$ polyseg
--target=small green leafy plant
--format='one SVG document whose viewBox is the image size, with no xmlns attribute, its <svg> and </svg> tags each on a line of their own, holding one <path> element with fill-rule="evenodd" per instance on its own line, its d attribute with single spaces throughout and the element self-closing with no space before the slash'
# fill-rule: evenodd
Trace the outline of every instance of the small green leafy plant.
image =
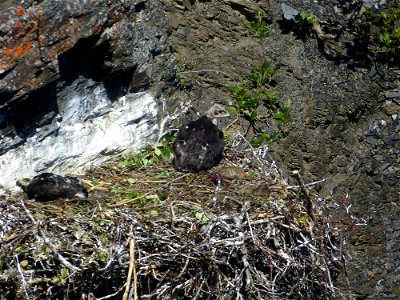
<svg viewBox="0 0 400 300">
<path fill-rule="evenodd" d="M 259 96 L 252 93 L 246 87 L 242 86 L 230 86 L 229 89 L 232 93 L 232 95 L 234 102 L 231 106 L 228 107 L 228 111 L 231 112 L 235 111 L 239 112 L 241 116 L 248 120 L 250 122 L 255 122 L 257 119 L 257 108 L 261 105 L 261 100 Z"/>
<path fill-rule="evenodd" d="M 265 12 L 261 10 L 258 10 L 255 16 L 255 20 L 250 22 L 245 23 L 247 30 L 251 33 L 253 37 L 263 39 L 269 36 L 269 33 L 266 19 Z"/>
<path fill-rule="evenodd" d="M 297 28 L 304 32 L 305 33 L 309 33 L 313 29 L 315 16 L 314 15 L 312 12 L 303 11 L 299 14 L 298 19 Z"/>
<path fill-rule="evenodd" d="M 198 223 L 202 225 L 206 224 L 214 218 L 215 218 L 215 216 L 214 214 L 203 211 L 199 211 L 195 213 L 195 217 Z"/>
<path fill-rule="evenodd" d="M 389 56 L 400 58 L 400 7 L 393 7 L 393 6 L 381 11 L 374 8 L 369 8 L 365 11 L 361 25 L 357 28 L 356 33 L 358 38 L 368 45 L 368 48 L 373 57 L 379 57 L 380 54 L 386 54 L 381 58 L 386 58 Z"/>
<path fill-rule="evenodd" d="M 263 107 L 263 114 L 271 117 L 277 124 L 286 124 L 291 121 L 290 112 L 291 107 L 290 102 L 283 104 L 275 92 L 269 87 L 274 73 L 274 69 L 271 60 L 267 60 L 260 63 L 256 63 L 254 67 L 245 79 L 240 80 L 238 85 L 227 87 L 232 94 L 233 103 L 228 108 L 229 113 L 236 112 L 249 123 L 253 130 L 255 136 L 251 142 L 253 146 L 260 146 L 265 142 L 275 142 L 280 136 L 276 133 L 267 133 L 263 131 L 262 126 L 266 124 L 260 118 L 259 112 Z M 255 16 L 254 21 L 245 24 L 247 28 L 253 37 L 261 39 L 268 37 L 268 29 L 264 11 L 258 11 Z M 263 41 L 261 41 L 261 46 L 264 47 Z"/>
<path fill-rule="evenodd" d="M 123 187 L 118 187 L 110 190 L 111 193 L 115 195 L 119 195 L 122 199 L 130 200 L 138 197 L 142 194 L 138 191 L 134 190 Z"/>
<path fill-rule="evenodd" d="M 392 8 L 392 10 L 387 12 L 381 12 L 379 17 L 377 21 L 379 28 L 379 32 L 378 34 L 380 49 L 383 52 L 391 52 L 395 54 L 399 54 L 400 48 L 400 8 Z"/>
<path fill-rule="evenodd" d="M 96 186 L 100 184 L 100 180 L 95 178 L 92 178 L 91 183 L 93 186 Z"/>
<path fill-rule="evenodd" d="M 279 140 L 279 136 L 278 133 L 266 133 L 262 132 L 260 133 L 250 141 L 252 146 L 256 148 L 261 146 L 266 142 L 275 142 Z"/>
<path fill-rule="evenodd" d="M 178 73 L 180 87 L 184 89 L 185 88 L 186 88 L 189 83 L 188 79 L 183 73 L 178 70 L 177 75 Z"/>
<path fill-rule="evenodd" d="M 265 84 L 269 84 L 271 82 L 274 71 L 271 60 L 265 62 L 260 64 L 256 64 L 254 69 L 251 71 L 249 76 L 252 81 L 256 84 L 257 88 L 262 88 Z"/>
<path fill-rule="evenodd" d="M 163 142 L 148 145 L 145 149 L 140 150 L 132 155 L 125 156 L 121 162 L 119 163 L 119 167 L 124 167 L 145 168 L 153 164 L 159 163 L 173 159 L 173 148 L 174 136 L 168 135 L 164 137 Z"/>
<path fill-rule="evenodd" d="M 282 105 L 283 106 L 278 107 L 277 112 L 273 114 L 273 119 L 274 117 L 275 122 L 283 124 L 287 124 L 292 121 L 291 114 L 290 115 L 291 106 L 291 102 L 289 99 L 287 102 Z"/>
<path fill-rule="evenodd" d="M 142 193 L 136 190 L 131 189 L 123 187 L 118 187 L 110 190 L 110 194 L 111 193 L 120 197 L 123 199 L 128 200 L 136 199 L 137 197 L 137 203 L 141 204 L 139 205 L 144 205 L 150 201 L 156 200 L 157 201 L 161 201 L 161 200 L 159 196 L 155 194 L 149 195 L 143 195 L 143 197 L 141 197 Z"/>
<path fill-rule="evenodd" d="M 62 267 L 60 274 L 58 276 L 54 276 L 51 280 L 52 283 L 57 285 L 61 286 L 65 285 L 69 276 L 69 269 L 64 267 L 63 269 Z"/>
</svg>

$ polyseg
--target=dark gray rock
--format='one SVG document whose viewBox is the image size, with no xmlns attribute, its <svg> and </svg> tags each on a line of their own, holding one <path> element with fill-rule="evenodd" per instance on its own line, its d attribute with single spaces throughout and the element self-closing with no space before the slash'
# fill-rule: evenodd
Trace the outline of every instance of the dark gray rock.
<svg viewBox="0 0 400 300">
<path fill-rule="evenodd" d="M 167 39 L 168 27 L 161 3 L 155 0 L 109 1 L 35 1 L 27 0 L 19 3 L 5 2 L 0 11 L 0 75 L 0 167 L 1 171 L 0 187 L 12 188 L 16 178 L 33 176 L 40 171 L 63 173 L 70 171 L 78 172 L 82 167 L 100 163 L 108 157 L 104 154 L 114 154 L 134 150 L 157 138 L 160 133 L 158 123 L 162 121 L 159 109 L 166 94 L 172 89 L 175 78 L 175 61 L 169 50 Z"/>
<path fill-rule="evenodd" d="M 216 99 L 221 103 L 229 103 L 232 95 L 218 87 L 238 84 L 231 78 L 241 78 L 251 70 L 255 63 L 267 58 L 272 60 L 277 69 L 273 79 L 273 88 L 283 100 L 291 99 L 292 103 L 294 122 L 288 126 L 285 137 L 278 144 L 269 146 L 280 167 L 285 168 L 287 174 L 294 170 L 300 170 L 305 181 L 309 182 L 327 178 L 326 182 L 318 190 L 322 197 L 333 192 L 347 194 L 352 205 L 350 211 L 356 217 L 365 219 L 368 226 L 358 225 L 348 229 L 348 249 L 352 256 L 346 267 L 348 278 L 341 277 L 342 289 L 348 293 L 349 298 L 370 299 L 393 299 L 400 296 L 396 267 L 389 266 L 385 272 L 382 261 L 394 261 L 397 266 L 400 262 L 400 254 L 385 249 L 387 244 L 393 242 L 393 236 L 386 236 L 389 228 L 399 224 L 398 218 L 389 225 L 385 218 L 394 211 L 398 214 L 399 196 L 399 185 L 393 185 L 393 179 L 399 179 L 399 147 L 394 143 L 398 125 L 396 100 L 399 80 L 398 70 L 379 65 L 365 67 L 349 58 L 350 52 L 346 45 L 356 45 L 339 34 L 336 39 L 319 42 L 312 36 L 301 39 L 283 25 L 282 1 L 259 1 L 258 5 L 271 17 L 270 36 L 265 42 L 264 48 L 243 29 L 243 24 L 251 19 L 228 2 L 198 1 L 187 11 L 174 10 L 173 0 L 164 0 L 168 19 L 180 32 L 172 31 L 170 37 L 174 52 L 181 62 L 179 66 L 189 71 L 185 75 L 193 84 L 190 95 L 194 105 L 202 110 L 208 105 L 202 103 L 208 99 Z M 343 32 L 353 14 L 355 6 L 361 8 L 360 1 L 306 1 L 290 0 L 284 2 L 288 7 L 311 12 L 321 20 L 322 30 Z M 364 6 L 379 6 L 379 1 L 364 1 Z M 385 99 L 393 101 L 388 108 L 381 107 Z M 222 45 L 229 49 L 229 55 L 221 49 Z"/>
</svg>

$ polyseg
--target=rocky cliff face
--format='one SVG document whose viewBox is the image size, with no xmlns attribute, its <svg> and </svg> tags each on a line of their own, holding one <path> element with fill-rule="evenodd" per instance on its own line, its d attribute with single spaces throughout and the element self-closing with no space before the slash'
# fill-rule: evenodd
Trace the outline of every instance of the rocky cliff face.
<svg viewBox="0 0 400 300">
<path fill-rule="evenodd" d="M 351 257 L 347 262 L 347 280 L 344 276 L 339 279 L 349 298 L 366 299 L 393 299 L 400 297 L 398 269 L 400 262 L 398 238 L 400 234 L 399 204 L 400 198 L 399 182 L 400 178 L 400 109 L 400 73 L 398 67 L 390 68 L 381 64 L 367 66 L 351 54 L 360 49 L 351 49 L 351 36 L 345 27 L 360 15 L 354 14 L 355 8 L 361 9 L 362 5 L 379 5 L 378 1 L 276 1 L 207 1 L 197 2 L 164 0 L 168 19 L 173 29 L 170 34 L 172 49 L 178 60 L 178 69 L 193 85 L 191 98 L 212 99 L 227 104 L 231 102 L 231 95 L 225 87 L 237 83 L 235 79 L 242 77 L 264 58 L 272 59 L 276 71 L 272 82 L 273 88 L 283 100 L 291 99 L 294 121 L 290 126 L 288 135 L 275 145 L 271 145 L 271 153 L 288 175 L 293 170 L 299 170 L 306 181 L 311 182 L 326 179 L 323 185 L 315 186 L 322 196 L 331 195 L 340 202 L 340 209 L 347 209 L 355 219 L 349 220 L 339 215 L 332 216 L 347 235 L 346 248 Z M 321 20 L 324 32 L 337 34 L 335 40 L 320 41 L 313 35 L 301 36 L 285 24 L 281 6 L 283 2 L 299 11 L 309 11 Z M 247 34 L 243 23 L 250 21 L 259 7 L 264 9 L 272 22 L 269 28 L 270 34 L 263 49 L 258 41 Z M 200 99 L 195 104 L 202 105 Z"/>
<path fill-rule="evenodd" d="M 400 264 L 398 239 L 400 235 L 399 202 L 400 150 L 400 73 L 397 67 L 366 66 L 350 57 L 350 36 L 340 35 L 333 41 L 321 44 L 314 36 L 299 37 L 283 24 L 282 1 L 223 0 L 219 1 L 181 1 L 163 0 L 163 8 L 159 1 L 66 1 L 3 1 L 0 5 L 0 66 L 0 184 L 9 188 L 15 183 L 13 178 L 47 170 L 60 172 L 75 171 L 83 165 L 98 163 L 107 155 L 128 151 L 156 138 L 163 125 L 163 92 L 172 88 L 174 60 L 171 55 L 176 56 L 183 91 L 176 91 L 165 103 L 191 101 L 197 109 L 206 108 L 211 101 L 229 105 L 231 97 L 226 87 L 250 71 L 254 64 L 266 57 L 272 60 L 276 70 L 273 80 L 273 88 L 283 100 L 292 99 L 293 121 L 281 142 L 271 146 L 271 152 L 288 175 L 293 170 L 300 170 L 306 183 L 326 178 L 324 185 L 315 187 L 324 196 L 341 197 L 341 209 L 350 210 L 355 220 L 346 220 L 337 215 L 338 223 L 347 235 L 346 249 L 351 255 L 346 263 L 348 279 L 342 277 L 342 287 L 352 299 L 395 299 L 400 297 L 398 268 Z M 284 2 L 297 10 L 311 11 L 326 24 L 326 30 L 340 29 L 352 19 L 351 9 L 363 2 L 378 5 L 378 1 L 293 1 Z M 243 24 L 251 19 L 260 7 L 267 12 L 272 21 L 269 26 L 270 34 L 265 47 L 247 34 Z"/>
<path fill-rule="evenodd" d="M 76 172 L 82 167 L 100 163 L 110 155 L 134 150 L 158 137 L 163 98 L 162 93 L 169 89 L 174 78 L 174 59 L 167 50 L 166 20 L 160 2 L 150 1 L 23 1 L 17 4 L 12 1 L 1 2 L 0 10 L 1 30 L 0 69 L 0 168 L 1 172 L 0 185 L 7 189 L 13 189 L 17 177 L 33 175 L 37 172 L 52 171 L 59 173 Z"/>
</svg>

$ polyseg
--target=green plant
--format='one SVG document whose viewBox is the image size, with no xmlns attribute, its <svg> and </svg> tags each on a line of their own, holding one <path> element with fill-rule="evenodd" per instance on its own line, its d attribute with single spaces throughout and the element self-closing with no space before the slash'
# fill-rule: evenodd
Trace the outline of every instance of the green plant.
<svg viewBox="0 0 400 300">
<path fill-rule="evenodd" d="M 51 282 L 54 284 L 61 286 L 65 285 L 69 276 L 69 269 L 64 267 L 61 270 L 59 275 L 52 278 L 51 277 Z"/>
<path fill-rule="evenodd" d="M 214 214 L 202 211 L 199 211 L 195 213 L 195 217 L 199 224 L 203 225 L 206 224 L 214 218 L 215 218 L 215 216 Z"/>
<path fill-rule="evenodd" d="M 379 31 L 379 42 L 381 52 L 386 52 L 399 53 L 400 43 L 400 8 L 392 8 L 392 10 L 388 12 L 381 12 L 378 19 Z"/>
<path fill-rule="evenodd" d="M 298 28 L 306 33 L 308 33 L 313 29 L 315 16 L 314 15 L 312 12 L 303 11 L 299 14 L 298 19 L 297 28 Z"/>
<path fill-rule="evenodd" d="M 233 103 L 228 108 L 228 112 L 237 112 L 239 116 L 248 121 L 253 130 L 255 136 L 251 142 L 253 146 L 260 146 L 265 142 L 273 142 L 279 139 L 279 135 L 273 132 L 267 133 L 263 131 L 265 123 L 259 116 L 259 111 L 263 110 L 263 116 L 273 117 L 274 121 L 279 124 L 286 124 L 291 121 L 290 112 L 290 101 L 283 105 L 278 96 L 270 87 L 274 70 L 271 60 L 265 60 L 261 63 L 256 63 L 254 67 L 249 73 L 247 78 L 240 80 L 238 85 L 227 87 L 232 94 Z M 252 36 L 258 38 L 263 39 L 268 36 L 268 29 L 264 11 L 258 11 L 254 18 L 256 20 L 245 24 Z M 260 43 L 264 51 L 264 45 L 262 40 Z"/>
<path fill-rule="evenodd" d="M 265 123 L 260 120 L 258 112 L 260 105 L 267 109 L 266 113 L 272 116 L 274 121 L 279 124 L 288 124 L 291 120 L 291 114 L 290 116 L 291 105 L 290 101 L 282 104 L 282 103 L 276 93 L 268 88 L 267 84 L 271 81 L 271 74 L 273 73 L 273 69 L 269 66 L 268 68 L 262 68 L 262 70 L 268 70 L 268 72 L 260 72 L 260 64 L 249 74 L 250 81 L 243 81 L 240 86 L 230 86 L 229 90 L 232 94 L 233 103 L 228 107 L 228 111 L 232 112 L 236 111 L 239 115 L 249 122 L 253 129 L 256 135 L 251 142 L 253 146 L 260 146 L 265 142 L 274 142 L 279 139 L 279 135 L 276 133 L 266 133 L 262 131 L 261 126 Z"/>
<path fill-rule="evenodd" d="M 263 92 L 263 98 L 262 96 L 264 106 L 269 109 L 271 110 L 275 110 L 280 107 L 280 100 L 278 96 L 274 91 L 270 90 L 265 90 L 267 91 Z"/>
<path fill-rule="evenodd" d="M 93 186 L 96 186 L 100 184 L 100 180 L 95 178 L 92 178 L 91 183 Z"/>
<path fill-rule="evenodd" d="M 161 171 L 155 174 L 154 175 L 155 178 L 158 179 L 168 178 L 170 175 L 169 171 L 168 170 L 165 170 Z"/>
<path fill-rule="evenodd" d="M 261 132 L 254 138 L 250 141 L 250 144 L 254 147 L 256 148 L 259 147 L 266 142 L 275 142 L 279 140 L 279 134 L 275 132 L 273 133 L 265 133 Z"/>
<path fill-rule="evenodd" d="M 249 22 L 245 23 L 247 30 L 251 33 L 253 37 L 262 39 L 267 37 L 269 36 L 269 32 L 267 26 L 266 18 L 265 13 L 263 10 L 258 10 L 254 18 L 256 20 Z"/>
<path fill-rule="evenodd" d="M 274 120 L 278 123 L 285 124 L 287 124 L 292 121 L 291 114 L 290 115 L 291 106 L 291 102 L 289 99 L 288 101 L 278 108 L 276 113 L 273 114 L 273 116 Z"/>
<path fill-rule="evenodd" d="M 247 120 L 252 123 L 256 122 L 258 119 L 258 114 L 257 109 L 262 105 L 263 105 L 270 110 L 274 111 L 280 107 L 280 103 L 279 98 L 273 91 L 269 90 L 264 91 L 251 89 L 243 85 L 241 86 L 230 86 L 228 89 L 232 92 L 233 104 L 228 107 L 228 111 L 231 112 L 236 111 Z"/>
<path fill-rule="evenodd" d="M 119 163 L 119 167 L 126 167 L 145 168 L 153 164 L 162 162 L 167 161 L 173 158 L 173 144 L 175 137 L 170 135 L 166 135 L 161 143 L 152 144 L 148 145 L 145 149 L 138 151 L 132 155 L 125 156 L 121 162 Z"/>
<path fill-rule="evenodd" d="M 249 76 L 250 78 L 256 85 L 259 88 L 263 87 L 265 84 L 269 84 L 271 81 L 274 70 L 272 66 L 272 61 L 270 60 L 260 64 L 256 63 L 255 68 L 251 71 Z"/>
<path fill-rule="evenodd" d="M 361 23 L 356 30 L 356 34 L 358 38 L 368 45 L 369 52 L 375 57 L 380 53 L 391 54 L 398 57 L 400 56 L 400 7 L 390 7 L 381 12 L 374 8 L 368 8 L 365 12 Z"/>
<path fill-rule="evenodd" d="M 180 87 L 182 88 L 186 88 L 189 82 L 189 81 L 185 75 L 181 72 L 178 69 L 177 75 L 178 73 Z"/>
<path fill-rule="evenodd" d="M 235 111 L 246 120 L 248 121 L 253 128 L 256 135 L 254 139 L 251 142 L 253 146 L 261 146 L 265 142 L 276 142 L 279 138 L 279 134 L 275 133 L 266 133 L 262 131 L 261 126 L 265 123 L 260 120 L 258 113 L 258 109 L 262 105 L 267 108 L 267 112 L 271 115 L 276 123 L 285 125 L 292 121 L 290 112 L 291 110 L 291 101 L 282 104 L 278 96 L 273 91 L 269 90 L 262 91 L 249 89 L 245 86 L 232 86 L 228 89 L 232 92 L 232 97 L 234 101 L 227 109 L 231 112 Z"/>
<path fill-rule="evenodd" d="M 119 195 L 121 198 L 129 200 L 132 199 L 139 197 L 142 194 L 138 191 L 122 187 L 118 187 L 110 190 L 110 191 L 112 194 Z"/>
<path fill-rule="evenodd" d="M 137 199 L 137 201 L 140 205 L 144 205 L 148 202 L 153 200 L 160 201 L 161 201 L 160 197 L 157 194 L 145 195 L 142 196 L 142 193 L 136 190 L 131 189 L 123 187 L 118 187 L 110 190 L 110 193 L 117 195 L 123 199 L 128 200 Z"/>
<path fill-rule="evenodd" d="M 257 108 L 260 106 L 261 102 L 259 97 L 247 88 L 244 86 L 231 86 L 227 88 L 232 92 L 232 96 L 234 103 L 228 107 L 228 111 L 231 112 L 236 111 L 240 113 L 246 119 L 251 122 L 257 121 Z"/>
<path fill-rule="evenodd" d="M 147 167 L 151 161 L 147 158 L 149 157 L 149 153 L 145 150 L 141 150 L 133 155 L 134 156 L 125 156 L 122 161 L 117 165 L 120 167 L 135 167 L 140 168 Z"/>
</svg>

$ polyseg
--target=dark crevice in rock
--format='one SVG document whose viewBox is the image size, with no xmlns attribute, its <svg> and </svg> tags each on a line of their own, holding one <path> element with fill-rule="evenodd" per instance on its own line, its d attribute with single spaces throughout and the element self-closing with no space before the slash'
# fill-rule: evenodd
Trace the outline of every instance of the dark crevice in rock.
<svg viewBox="0 0 400 300">
<path fill-rule="evenodd" d="M 120 70 L 112 68 L 112 63 L 109 62 L 110 56 L 108 43 L 104 42 L 99 45 L 98 46 L 99 36 L 97 35 L 78 41 L 75 46 L 68 51 L 62 54 L 58 58 L 59 66 L 61 77 L 67 85 L 71 84 L 74 80 L 80 77 L 91 79 L 96 82 L 103 82 L 108 98 L 113 101 L 127 93 L 134 73 L 136 69 L 136 66 L 130 66 L 129 68 Z"/>
<path fill-rule="evenodd" d="M 6 105 L 7 102 L 14 97 L 17 92 L 18 91 L 12 91 L 4 89 L 0 89 L 0 106 Z M 1 77 L 0 79 L 1 81 Z"/>
<path fill-rule="evenodd" d="M 148 72 L 134 72 L 134 73 L 132 76 L 129 86 L 129 92 L 133 93 L 141 91 L 146 90 L 150 87 L 150 79 L 147 73 Z"/>
<path fill-rule="evenodd" d="M 0 80 L 3 80 L 8 74 L 14 70 L 14 68 L 11 68 L 9 69 L 2 72 L 4 73 L 0 73 Z"/>
<path fill-rule="evenodd" d="M 237 11 L 244 15 L 248 20 L 252 20 L 254 19 L 254 15 L 256 11 L 255 7 L 253 7 L 253 9 L 247 5 L 249 3 L 245 3 L 243 4 L 239 2 L 232 2 L 229 4 L 232 9 Z"/>
<path fill-rule="evenodd" d="M 135 11 L 137 13 L 141 12 L 141 11 L 146 9 L 146 1 L 142 1 L 134 5 Z"/>
<path fill-rule="evenodd" d="M 96 35 L 78 41 L 71 49 L 58 56 L 58 60 L 59 68 L 61 76 L 67 85 L 80 76 L 93 79 L 95 81 L 101 81 L 109 72 L 108 68 L 105 68 L 104 64 L 108 51 L 108 44 L 104 43 L 96 46 L 100 36 Z"/>
<path fill-rule="evenodd" d="M 0 111 L 0 155 L 2 155 L 9 150 L 17 147 L 24 143 L 28 137 L 32 136 L 37 133 L 38 128 L 51 124 L 58 111 L 56 96 L 56 84 L 52 83 L 42 88 L 31 92 L 12 106 L 5 108 Z M 57 129 L 58 128 L 52 128 L 52 132 Z M 41 135 L 46 134 L 45 130 Z"/>
<path fill-rule="evenodd" d="M 134 71 L 135 73 L 136 67 L 134 66 L 126 70 L 122 70 L 112 74 L 103 80 L 103 83 L 107 94 L 110 100 L 114 101 L 128 92 L 129 87 L 133 77 Z"/>
<path fill-rule="evenodd" d="M 18 136 L 24 139 L 35 133 L 36 129 L 45 125 L 52 123 L 54 117 L 58 114 L 58 110 L 56 94 L 56 84 L 54 83 L 48 85 L 43 88 L 33 91 L 29 94 L 26 101 L 22 101 L 17 104 L 14 109 L 13 118 L 11 121 L 14 123 L 16 132 Z"/>
</svg>

